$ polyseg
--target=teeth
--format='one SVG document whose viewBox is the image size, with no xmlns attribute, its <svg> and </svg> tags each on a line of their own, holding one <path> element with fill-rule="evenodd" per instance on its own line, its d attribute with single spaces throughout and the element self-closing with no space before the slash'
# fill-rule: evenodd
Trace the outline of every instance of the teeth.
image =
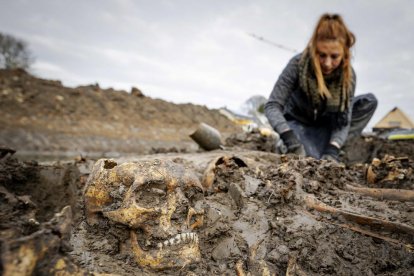
<svg viewBox="0 0 414 276">
<path fill-rule="evenodd" d="M 167 246 L 178 245 L 184 243 L 188 243 L 193 242 L 197 243 L 199 242 L 198 235 L 194 233 L 180 233 L 182 234 L 178 234 L 168 240 L 167 240 L 162 243 L 158 243 L 157 246 L 160 249 Z"/>
<path fill-rule="evenodd" d="M 170 244 L 173 245 L 175 244 L 175 238 L 170 238 L 169 241 Z"/>
</svg>

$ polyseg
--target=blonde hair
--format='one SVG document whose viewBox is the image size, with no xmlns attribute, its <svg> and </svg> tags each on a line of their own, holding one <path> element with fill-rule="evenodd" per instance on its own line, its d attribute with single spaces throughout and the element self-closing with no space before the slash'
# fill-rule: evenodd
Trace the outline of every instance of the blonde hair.
<svg viewBox="0 0 414 276">
<path fill-rule="evenodd" d="M 330 14 L 326 13 L 321 16 L 318 22 L 311 38 L 304 53 L 309 53 L 314 67 L 320 95 L 325 98 L 330 98 L 331 94 L 326 86 L 319 61 L 316 45 L 318 41 L 334 40 L 339 41 L 343 48 L 344 52 L 342 63 L 344 77 L 343 78 L 343 87 L 348 94 L 349 92 L 349 88 L 352 83 L 352 70 L 350 62 L 351 56 L 350 49 L 355 43 L 356 38 L 352 32 L 348 29 L 340 15 L 336 14 Z"/>
</svg>

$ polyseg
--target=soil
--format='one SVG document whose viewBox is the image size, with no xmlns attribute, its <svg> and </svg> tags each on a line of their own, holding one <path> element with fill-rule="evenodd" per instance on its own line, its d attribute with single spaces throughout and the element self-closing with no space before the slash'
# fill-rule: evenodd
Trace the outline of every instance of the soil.
<svg viewBox="0 0 414 276">
<path fill-rule="evenodd" d="M 197 145 L 188 136 L 195 131 L 200 123 L 206 123 L 220 131 L 224 139 L 231 133 L 240 132 L 241 128 L 235 125 L 216 110 L 210 110 L 204 106 L 189 104 L 174 104 L 158 99 L 147 97 L 137 88 L 132 88 L 130 92 L 124 91 L 116 91 L 111 88 L 103 89 L 96 84 L 71 88 L 64 87 L 59 81 L 38 79 L 22 70 L 0 70 L 0 145 L 4 145 L 18 150 L 17 155 L 26 158 L 34 157 L 53 160 L 66 157 L 70 158 L 79 155 L 86 157 L 117 157 L 127 154 L 143 154 L 165 152 L 194 152 L 198 150 Z"/>
<path fill-rule="evenodd" d="M 414 143 L 409 141 L 389 141 L 373 137 L 361 137 L 349 142 L 344 148 L 340 163 L 290 155 L 281 155 L 274 153 L 275 140 L 256 131 L 245 133 L 215 110 L 190 104 L 178 105 L 146 97 L 135 88 L 132 93 L 101 89 L 98 85 L 76 88 L 65 88 L 58 81 L 40 80 L 22 71 L 0 71 L 1 121 L 0 139 L 3 146 L 0 150 L 0 231 L 1 253 L 0 274 L 5 275 L 56 275 L 110 274 L 115 275 L 202 275 L 206 274 L 237 275 L 370 275 L 410 275 L 414 273 L 414 198 L 409 196 L 414 187 Z M 132 253 L 128 226 L 106 220 L 93 227 L 86 222 L 84 195 L 94 163 L 101 157 L 113 157 L 118 164 L 159 160 L 169 160 L 195 175 L 203 184 L 207 183 L 201 205 L 204 211 L 204 223 L 197 230 L 201 255 L 201 261 L 182 267 L 158 271 L 138 266 Z M 217 128 L 223 135 L 224 145 L 222 150 L 202 151 L 188 136 L 202 121 Z M 407 197 L 388 199 L 383 196 L 368 196 L 349 188 L 361 188 L 402 190 Z M 376 174 L 368 179 L 369 171 Z"/>
</svg>

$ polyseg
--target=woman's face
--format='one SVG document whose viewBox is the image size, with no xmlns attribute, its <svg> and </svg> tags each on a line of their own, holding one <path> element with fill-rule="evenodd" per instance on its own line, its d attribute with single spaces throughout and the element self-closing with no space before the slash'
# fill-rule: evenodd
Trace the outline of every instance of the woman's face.
<svg viewBox="0 0 414 276">
<path fill-rule="evenodd" d="M 343 48 L 341 44 L 338 40 L 324 40 L 322 41 L 318 41 L 316 45 L 318 58 L 319 60 L 322 72 L 324 75 L 328 75 L 331 73 L 340 65 L 343 58 L 344 52 Z"/>
</svg>

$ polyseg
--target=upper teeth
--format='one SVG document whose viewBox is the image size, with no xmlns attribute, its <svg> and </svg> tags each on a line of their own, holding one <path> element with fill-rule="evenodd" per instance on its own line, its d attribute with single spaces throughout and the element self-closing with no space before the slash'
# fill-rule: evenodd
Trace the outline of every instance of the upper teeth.
<svg viewBox="0 0 414 276">
<path fill-rule="evenodd" d="M 157 247 L 161 249 L 166 246 L 177 245 L 182 243 L 186 243 L 193 242 L 198 243 L 198 235 L 194 233 L 180 233 L 182 234 L 178 234 L 168 240 L 167 240 L 162 243 L 158 243 L 157 246 Z"/>
</svg>

